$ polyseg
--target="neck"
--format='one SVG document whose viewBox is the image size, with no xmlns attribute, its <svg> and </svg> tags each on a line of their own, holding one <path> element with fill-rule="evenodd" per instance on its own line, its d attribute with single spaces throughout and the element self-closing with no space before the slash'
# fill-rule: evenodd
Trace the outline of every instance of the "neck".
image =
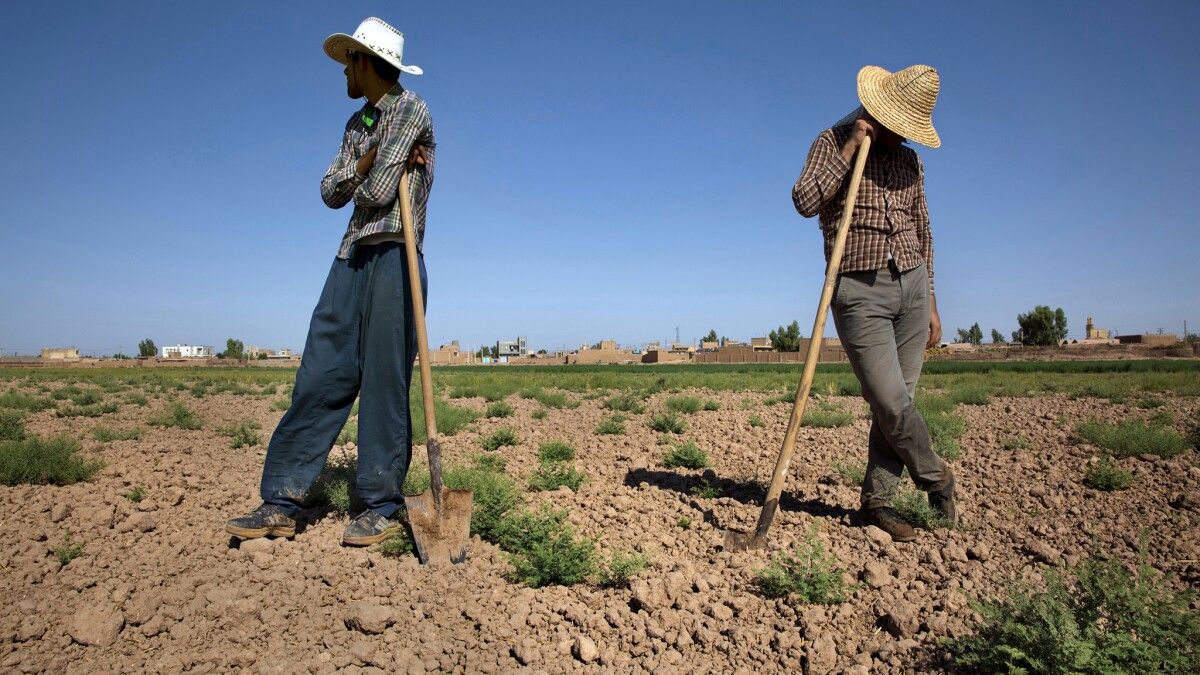
<svg viewBox="0 0 1200 675">
<path fill-rule="evenodd" d="M 374 77 L 364 84 L 363 89 L 366 99 L 373 105 L 377 105 L 380 99 L 384 97 L 391 89 L 395 83 L 390 83 Z"/>
</svg>

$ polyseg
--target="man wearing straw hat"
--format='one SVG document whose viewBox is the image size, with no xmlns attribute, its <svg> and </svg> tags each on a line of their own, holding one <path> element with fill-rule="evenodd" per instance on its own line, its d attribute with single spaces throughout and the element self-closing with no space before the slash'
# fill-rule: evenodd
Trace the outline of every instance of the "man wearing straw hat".
<svg viewBox="0 0 1200 675">
<path fill-rule="evenodd" d="M 325 54 L 345 66 L 347 94 L 351 99 L 366 98 L 368 102 L 350 116 L 337 154 L 321 182 L 321 196 L 327 206 L 337 209 L 354 202 L 353 213 L 313 315 L 289 410 L 284 414 L 269 443 L 260 488 L 262 504 L 250 514 L 228 521 L 226 531 L 237 537 L 295 536 L 297 515 L 356 399 L 360 395 L 356 496 L 366 509 L 345 528 L 344 545 L 377 544 L 399 528 L 394 516 L 403 503 L 402 484 L 409 465 L 412 429 L 408 396 L 416 348 L 410 287 L 397 196 L 402 170 L 411 166 L 410 194 L 418 247 L 423 236 L 427 203 L 433 178 L 435 144 L 430 114 L 424 100 L 398 83 L 400 73 L 420 76 L 422 69 L 402 62 L 404 35 L 382 20 L 372 17 L 363 21 L 353 35 L 333 34 L 324 43 Z M 419 271 L 423 288 L 426 280 L 422 257 Z"/>
<path fill-rule="evenodd" d="M 905 466 L 918 488 L 927 492 L 930 504 L 950 523 L 956 520 L 954 475 L 933 449 L 928 428 L 914 402 L 915 388 L 922 368 L 925 349 L 938 344 L 942 331 L 934 294 L 933 244 L 925 193 L 923 166 L 916 152 L 904 144 L 907 138 L 934 149 L 941 144 L 930 117 L 941 85 L 937 71 L 930 66 L 915 65 L 894 73 L 875 66 L 862 67 L 856 81 L 861 106 L 817 137 L 792 192 L 795 206 L 804 217 L 819 216 L 827 262 L 833 249 L 837 225 L 842 214 L 852 160 L 864 136 L 872 139 L 846 241 L 845 251 L 831 305 L 837 332 L 872 411 L 866 474 L 861 492 L 862 520 L 881 528 L 898 541 L 912 541 L 917 535 L 891 506 Z"/>
</svg>

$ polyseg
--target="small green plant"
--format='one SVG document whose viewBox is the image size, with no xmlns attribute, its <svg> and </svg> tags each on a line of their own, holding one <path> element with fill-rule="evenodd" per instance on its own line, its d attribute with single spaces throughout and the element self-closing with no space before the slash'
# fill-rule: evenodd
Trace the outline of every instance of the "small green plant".
<svg viewBox="0 0 1200 675">
<path fill-rule="evenodd" d="M 899 516 L 914 526 L 926 529 L 934 529 L 951 526 L 942 517 L 940 513 L 929 504 L 926 493 L 910 488 L 899 489 L 892 505 Z"/>
<path fill-rule="evenodd" d="M 650 428 L 655 431 L 662 433 L 682 434 L 686 428 L 686 424 L 678 415 L 673 412 L 665 411 L 652 415 L 648 423 Z"/>
<path fill-rule="evenodd" d="M 573 527 L 566 523 L 566 512 L 544 508 L 538 511 L 521 510 L 510 513 L 500 522 L 496 532 L 495 543 L 508 553 L 513 569 L 511 576 L 514 580 L 535 588 L 550 585 L 573 585 L 584 581 L 596 572 L 595 545 L 591 540 L 583 537 L 577 538 Z"/>
<path fill-rule="evenodd" d="M 750 427 L 755 428 L 760 428 L 765 426 L 765 424 L 761 417 L 756 414 L 751 414 L 748 421 Z"/>
<path fill-rule="evenodd" d="M 1117 457 L 1145 454 L 1150 454 L 1162 457 L 1173 457 L 1187 450 L 1188 445 L 1183 437 L 1171 430 L 1151 425 L 1135 420 L 1125 420 L 1115 425 L 1104 421 L 1092 420 L 1077 425 L 1076 433 L 1085 440 L 1097 446 L 1110 451 Z"/>
<path fill-rule="evenodd" d="M 540 445 L 538 451 L 538 461 L 544 464 L 548 463 L 569 461 L 575 458 L 575 448 L 565 441 L 552 441 Z"/>
<path fill-rule="evenodd" d="M 647 568 L 649 563 L 648 558 L 640 553 L 615 551 L 609 561 L 601 567 L 598 581 L 600 586 L 607 588 L 627 588 L 630 584 L 631 580 Z"/>
<path fill-rule="evenodd" d="M 147 407 L 149 403 L 148 399 L 144 394 L 138 393 L 127 394 L 124 400 L 128 404 L 140 407 Z"/>
<path fill-rule="evenodd" d="M 547 415 L 546 409 L 541 408 L 534 410 L 531 414 L 531 418 L 535 420 L 540 420 L 544 419 Z"/>
<path fill-rule="evenodd" d="M 624 423 L 627 417 L 620 413 L 615 413 L 605 417 L 598 423 L 595 432 L 600 435 L 621 435 L 625 433 L 625 427 Z"/>
<path fill-rule="evenodd" d="M 805 411 L 802 422 L 802 426 L 806 427 L 827 428 L 833 428 L 847 426 L 853 422 L 853 416 L 849 413 L 840 409 L 836 409 L 822 408 L 818 408 Z"/>
<path fill-rule="evenodd" d="M 6 408 L 13 409 L 17 409 L 34 412 L 53 407 L 53 403 L 46 399 L 29 395 L 10 389 L 0 396 L 0 409 Z"/>
<path fill-rule="evenodd" d="M 358 419 L 350 416 L 344 424 L 336 440 L 336 444 L 341 445 L 345 445 L 349 443 L 357 444 L 358 438 Z"/>
<path fill-rule="evenodd" d="M 787 404 L 791 405 L 795 403 L 795 392 L 786 390 L 768 396 L 764 401 L 764 405 L 780 405 Z"/>
<path fill-rule="evenodd" d="M 443 477 L 446 486 L 451 489 L 465 489 L 473 492 L 473 505 L 471 517 L 471 534 L 480 536 L 484 540 L 495 543 L 500 521 L 521 502 L 521 492 L 516 482 L 504 474 L 491 468 L 450 466 L 445 469 Z M 410 469 L 403 488 L 405 495 L 418 494 L 429 488 L 429 471 L 424 465 Z"/>
<path fill-rule="evenodd" d="M 1052 570 L 1044 573 L 1042 585 L 1013 583 L 1005 598 L 974 603 L 973 609 L 981 616 L 972 634 L 945 642 L 958 667 L 984 672 L 1077 673 L 1175 673 L 1200 672 L 1200 615 L 1189 607 L 1193 593 L 1175 591 L 1150 567 L 1141 563 L 1134 573 L 1117 560 L 1092 560 L 1088 560 L 1066 576 Z"/>
<path fill-rule="evenodd" d="M 715 411 L 720 409 L 720 405 L 717 401 L 710 399 L 704 401 L 703 410 L 708 411 Z"/>
<path fill-rule="evenodd" d="M 150 418 L 149 424 L 164 428 L 175 427 L 188 430 L 197 430 L 203 427 L 203 423 L 199 416 L 178 401 L 171 401 L 164 410 Z"/>
<path fill-rule="evenodd" d="M 715 499 L 724 495 L 724 490 L 721 485 L 703 479 L 699 482 L 689 488 L 689 494 L 705 499 Z"/>
<path fill-rule="evenodd" d="M 1169 411 L 1162 410 L 1164 411 L 1158 411 L 1147 419 L 1148 424 L 1155 427 L 1165 427 L 1173 425 L 1175 422 L 1175 416 Z"/>
<path fill-rule="evenodd" d="M 864 464 L 849 464 L 838 461 L 833 462 L 833 470 L 848 484 L 852 486 L 859 486 L 864 482 L 866 468 Z"/>
<path fill-rule="evenodd" d="M 98 417 L 119 411 L 119 405 L 115 403 L 108 403 L 104 404 L 96 403 L 85 405 L 65 405 L 59 408 L 56 412 L 57 417 L 86 417 L 91 418 Z"/>
<path fill-rule="evenodd" d="M 668 468 L 678 468 L 699 469 L 708 467 L 710 463 L 706 452 L 701 449 L 692 441 L 687 441 L 676 445 L 663 456 L 663 464 Z"/>
<path fill-rule="evenodd" d="M 219 428 L 219 432 L 231 438 L 231 448 L 236 449 L 244 447 L 252 447 L 261 444 L 262 440 L 259 431 L 262 428 L 258 422 L 250 420 L 244 420 L 234 425 Z"/>
<path fill-rule="evenodd" d="M 75 559 L 83 555 L 84 549 L 84 544 L 73 542 L 71 533 L 67 531 L 64 535 L 62 544 L 54 549 L 54 554 L 61 568 L 65 566 Z"/>
<path fill-rule="evenodd" d="M 131 489 L 130 492 L 123 494 L 130 501 L 134 503 L 139 503 L 144 499 L 146 491 L 144 486 L 138 485 Z"/>
<path fill-rule="evenodd" d="M 505 458 L 500 454 L 482 453 L 474 456 L 472 464 L 475 468 L 483 471 L 495 473 L 504 473 L 507 462 Z"/>
<path fill-rule="evenodd" d="M 690 396 L 675 396 L 667 399 L 665 405 L 667 409 L 676 412 L 686 414 L 692 414 L 698 412 L 702 406 L 702 402 L 698 398 Z"/>
<path fill-rule="evenodd" d="M 0 408 L 0 441 L 7 440 L 17 441 L 22 440 L 25 436 L 26 431 L 25 422 L 25 413 L 17 409 Z"/>
<path fill-rule="evenodd" d="M 637 414 L 645 411 L 645 407 L 637 396 L 631 392 L 625 392 L 613 396 L 607 399 L 604 403 L 604 407 L 612 411 L 625 412 Z"/>
<path fill-rule="evenodd" d="M 1132 484 L 1133 476 L 1131 472 L 1123 469 L 1108 455 L 1104 455 L 1100 460 L 1089 465 L 1085 470 L 1084 483 L 1090 487 L 1104 491 L 1124 490 Z"/>
<path fill-rule="evenodd" d="M 547 408 L 560 409 L 571 409 L 576 408 L 580 405 L 579 401 L 570 398 L 565 394 L 558 392 L 550 392 L 538 387 L 519 392 L 522 398 L 531 398 L 537 401 Z"/>
<path fill-rule="evenodd" d="M 784 552 L 774 557 L 769 566 L 757 573 L 754 582 L 758 594 L 768 598 L 779 598 L 795 595 L 805 602 L 820 604 L 842 603 L 846 598 L 847 588 L 835 558 L 826 552 L 823 542 L 817 537 L 815 531 L 810 531 L 806 538 L 790 552 Z"/>
<path fill-rule="evenodd" d="M 516 446 L 520 441 L 512 429 L 504 427 L 497 429 L 489 435 L 485 436 L 480 439 L 480 444 L 485 450 L 494 451 L 505 446 Z"/>
<path fill-rule="evenodd" d="M 37 484 L 69 485 L 91 479 L 104 465 L 101 460 L 86 458 L 80 455 L 80 444 L 78 440 L 64 436 L 45 439 L 35 436 L 17 440 L 0 440 L 0 485 Z"/>
<path fill-rule="evenodd" d="M 394 533 L 382 542 L 377 545 L 378 552 L 387 557 L 398 558 L 411 556 L 415 554 L 415 544 L 409 531 L 402 527 L 398 532 Z"/>
<path fill-rule="evenodd" d="M 1027 448 L 1029 445 L 1029 439 L 1023 435 L 1006 437 L 1002 444 L 1003 448 L 1010 451 Z"/>
<path fill-rule="evenodd" d="M 51 392 L 51 397 L 55 400 L 62 401 L 82 394 L 83 390 L 74 385 L 66 385 Z"/>
<path fill-rule="evenodd" d="M 271 406 L 271 410 L 276 411 L 284 411 L 288 410 L 291 404 L 291 398 L 280 398 L 273 401 Z"/>
<path fill-rule="evenodd" d="M 676 526 L 682 529 L 687 530 L 691 528 L 692 520 L 689 516 L 680 516 L 676 522 Z"/>
<path fill-rule="evenodd" d="M 1153 409 L 1158 408 L 1164 405 L 1164 400 L 1160 398 L 1152 396 L 1144 396 L 1146 397 L 1139 398 L 1135 404 L 1138 407 L 1144 409 Z"/>
<path fill-rule="evenodd" d="M 529 484 L 531 488 L 537 491 L 552 491 L 564 486 L 573 491 L 578 491 L 585 478 L 584 474 L 575 468 L 563 462 L 555 462 L 540 466 L 530 478 Z"/>
<path fill-rule="evenodd" d="M 305 500 L 305 507 L 329 507 L 334 513 L 353 514 L 362 510 L 363 505 L 355 495 L 357 468 L 357 460 L 353 457 L 343 455 L 339 460 L 329 456 L 321 473 L 309 492 Z"/>
<path fill-rule="evenodd" d="M 952 402 L 970 405 L 988 405 L 991 401 L 991 393 L 989 388 L 983 385 L 969 385 L 961 385 L 953 389 L 948 393 L 948 397 Z"/>
<path fill-rule="evenodd" d="M 499 418 L 510 417 L 514 411 L 511 405 L 504 401 L 496 401 L 489 404 L 485 411 L 485 416 L 489 418 Z"/>
</svg>

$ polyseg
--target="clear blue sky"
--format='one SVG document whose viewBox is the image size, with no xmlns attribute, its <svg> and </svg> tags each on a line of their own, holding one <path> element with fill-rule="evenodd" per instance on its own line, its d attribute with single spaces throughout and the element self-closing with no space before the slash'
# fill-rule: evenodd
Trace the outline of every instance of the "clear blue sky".
<svg viewBox="0 0 1200 675">
<path fill-rule="evenodd" d="M 426 242 L 431 343 L 460 339 L 465 347 L 526 334 L 531 346 L 553 349 L 610 337 L 626 344 L 717 332 L 743 340 L 796 318 L 808 332 L 824 272 L 817 223 L 795 213 L 789 194 L 814 135 L 856 105 L 854 77 L 860 65 L 934 64 L 944 83 L 934 120 L 945 145 L 922 154 L 935 236 L 939 304 L 947 333 L 975 322 L 1010 333 L 1017 314 L 1040 304 L 1064 308 L 1077 338 L 1089 313 L 1100 326 L 1128 332 L 1200 328 L 1200 229 L 1194 206 L 1200 185 L 1194 157 L 1200 145 L 1200 6 L 1196 3 L 867 3 L 789 2 L 425 3 L 4 3 L 0 10 L 0 80 L 5 102 L 0 111 L 0 349 L 7 353 L 72 344 L 89 353 L 135 352 L 138 339 L 222 346 L 231 335 L 249 344 L 302 348 L 309 318 L 351 211 L 324 208 L 317 187 L 355 103 L 345 97 L 341 67 L 322 54 L 322 39 L 377 14 L 406 33 L 406 59 L 427 72 L 401 81 L 429 101 L 440 147 Z"/>
</svg>

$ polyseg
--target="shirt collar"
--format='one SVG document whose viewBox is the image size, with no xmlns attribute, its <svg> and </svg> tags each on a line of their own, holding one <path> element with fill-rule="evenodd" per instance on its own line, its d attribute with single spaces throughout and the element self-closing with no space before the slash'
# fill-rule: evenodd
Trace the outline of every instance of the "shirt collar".
<svg viewBox="0 0 1200 675">
<path fill-rule="evenodd" d="M 375 107 L 381 110 L 385 110 L 397 101 L 405 92 L 404 88 L 397 82 L 379 101 Z"/>
</svg>

